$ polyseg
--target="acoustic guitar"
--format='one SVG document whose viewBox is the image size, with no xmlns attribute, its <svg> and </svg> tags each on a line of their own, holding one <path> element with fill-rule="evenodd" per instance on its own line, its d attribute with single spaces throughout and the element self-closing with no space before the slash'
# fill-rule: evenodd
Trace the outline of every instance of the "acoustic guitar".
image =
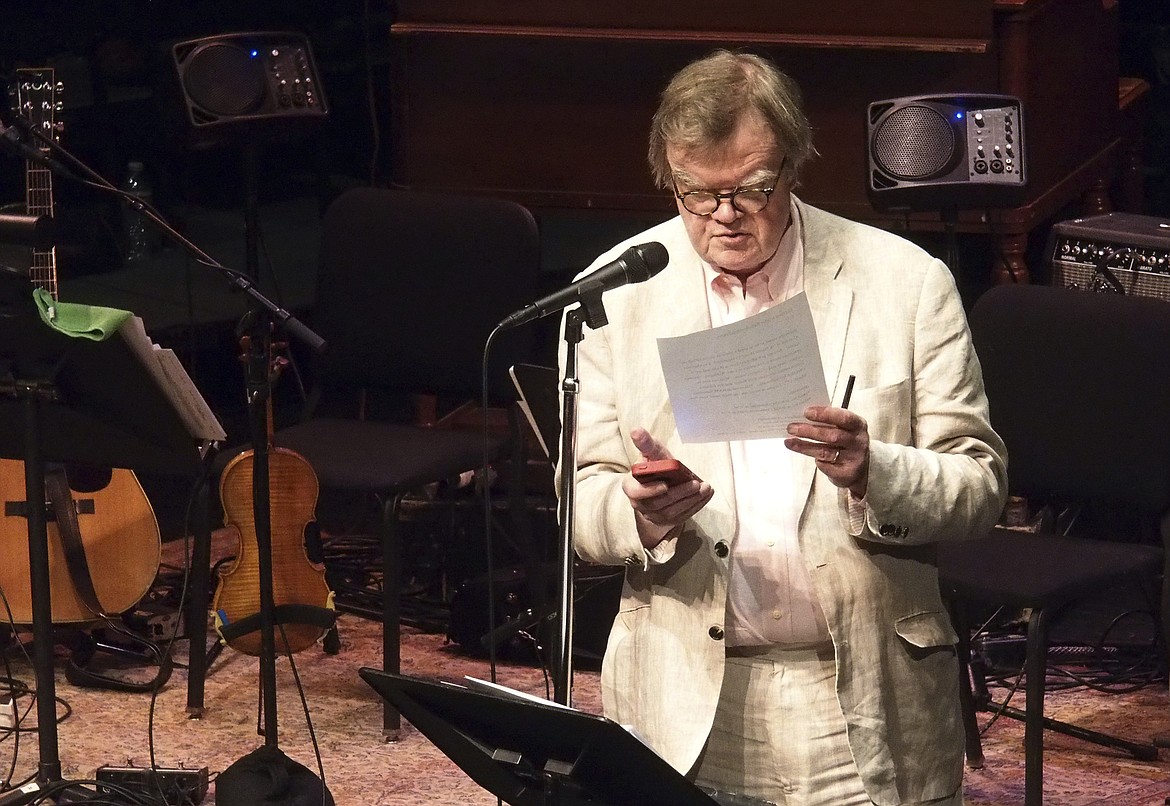
<svg viewBox="0 0 1170 806">
<path fill-rule="evenodd" d="M 161 561 L 161 536 L 153 510 L 136 476 L 128 469 L 59 466 L 46 469 L 46 475 L 65 473 L 74 509 L 81 542 L 101 614 L 85 604 L 68 567 L 70 563 L 53 508 L 44 503 L 49 514 L 48 539 L 52 622 L 59 624 L 92 622 L 106 614 L 122 613 L 137 604 L 153 584 Z M 15 624 L 32 624 L 32 605 L 24 461 L 0 458 L 0 498 L 3 502 L 0 532 L 0 585 Z M 59 128 L 56 119 L 60 87 L 51 68 L 18 69 L 15 95 L 19 113 L 47 136 L 56 138 Z M 52 216 L 54 209 L 51 172 L 29 160 L 25 163 L 27 214 Z M 32 250 L 31 281 L 57 299 L 56 250 Z M 7 620 L 8 613 L 0 609 L 0 619 Z"/>
</svg>

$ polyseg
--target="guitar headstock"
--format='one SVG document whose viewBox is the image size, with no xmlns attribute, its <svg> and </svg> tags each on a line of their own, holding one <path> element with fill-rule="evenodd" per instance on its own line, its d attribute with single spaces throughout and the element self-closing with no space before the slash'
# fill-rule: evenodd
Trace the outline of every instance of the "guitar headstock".
<svg viewBox="0 0 1170 806">
<path fill-rule="evenodd" d="M 61 95 L 63 88 L 62 83 L 56 80 L 54 68 L 43 68 L 23 68 L 16 71 L 16 80 L 13 92 L 15 99 L 15 112 L 31 124 L 36 131 L 47 139 L 55 140 L 59 139 L 63 126 L 57 115 L 62 109 Z"/>
</svg>

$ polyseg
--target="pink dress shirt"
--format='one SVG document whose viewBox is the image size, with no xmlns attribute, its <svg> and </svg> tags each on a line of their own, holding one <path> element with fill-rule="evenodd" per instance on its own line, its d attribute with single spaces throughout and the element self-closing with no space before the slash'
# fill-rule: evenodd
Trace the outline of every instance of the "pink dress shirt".
<svg viewBox="0 0 1170 806">
<path fill-rule="evenodd" d="M 725 634 L 727 647 L 774 645 L 799 646 L 819 644 L 829 640 L 827 625 L 801 557 L 797 541 L 798 524 L 804 499 L 793 487 L 797 463 L 811 460 L 786 449 L 781 438 L 730 442 L 739 528 L 733 538 L 730 559 Z M 791 223 L 774 256 L 745 282 L 705 264 L 708 303 L 713 327 L 739 321 L 803 292 L 803 230 L 794 204 Z"/>
</svg>

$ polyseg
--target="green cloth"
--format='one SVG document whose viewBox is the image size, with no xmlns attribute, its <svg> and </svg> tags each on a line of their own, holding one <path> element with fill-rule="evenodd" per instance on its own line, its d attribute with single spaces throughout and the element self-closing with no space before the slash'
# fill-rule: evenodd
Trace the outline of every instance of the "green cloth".
<svg viewBox="0 0 1170 806">
<path fill-rule="evenodd" d="M 103 341 L 117 331 L 133 314 L 125 310 L 57 301 L 44 288 L 36 288 L 33 293 L 41 318 L 47 325 L 68 336 L 86 338 L 96 341 Z"/>
</svg>

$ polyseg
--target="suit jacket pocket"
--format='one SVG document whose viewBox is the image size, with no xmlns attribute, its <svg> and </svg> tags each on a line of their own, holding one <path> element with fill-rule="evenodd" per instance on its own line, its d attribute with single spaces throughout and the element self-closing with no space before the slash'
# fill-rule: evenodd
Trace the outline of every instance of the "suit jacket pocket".
<svg viewBox="0 0 1170 806">
<path fill-rule="evenodd" d="M 850 408 L 866 419 L 870 437 L 891 444 L 910 444 L 912 437 L 907 412 L 912 411 L 913 405 L 911 394 L 912 386 L 908 378 L 897 382 L 864 389 L 858 389 L 853 396 Z"/>
<path fill-rule="evenodd" d="M 953 647 L 957 642 L 958 638 L 948 614 L 938 611 L 926 611 L 900 618 L 895 621 L 895 630 L 902 639 L 914 647 L 925 650 L 944 647 Z"/>
</svg>

